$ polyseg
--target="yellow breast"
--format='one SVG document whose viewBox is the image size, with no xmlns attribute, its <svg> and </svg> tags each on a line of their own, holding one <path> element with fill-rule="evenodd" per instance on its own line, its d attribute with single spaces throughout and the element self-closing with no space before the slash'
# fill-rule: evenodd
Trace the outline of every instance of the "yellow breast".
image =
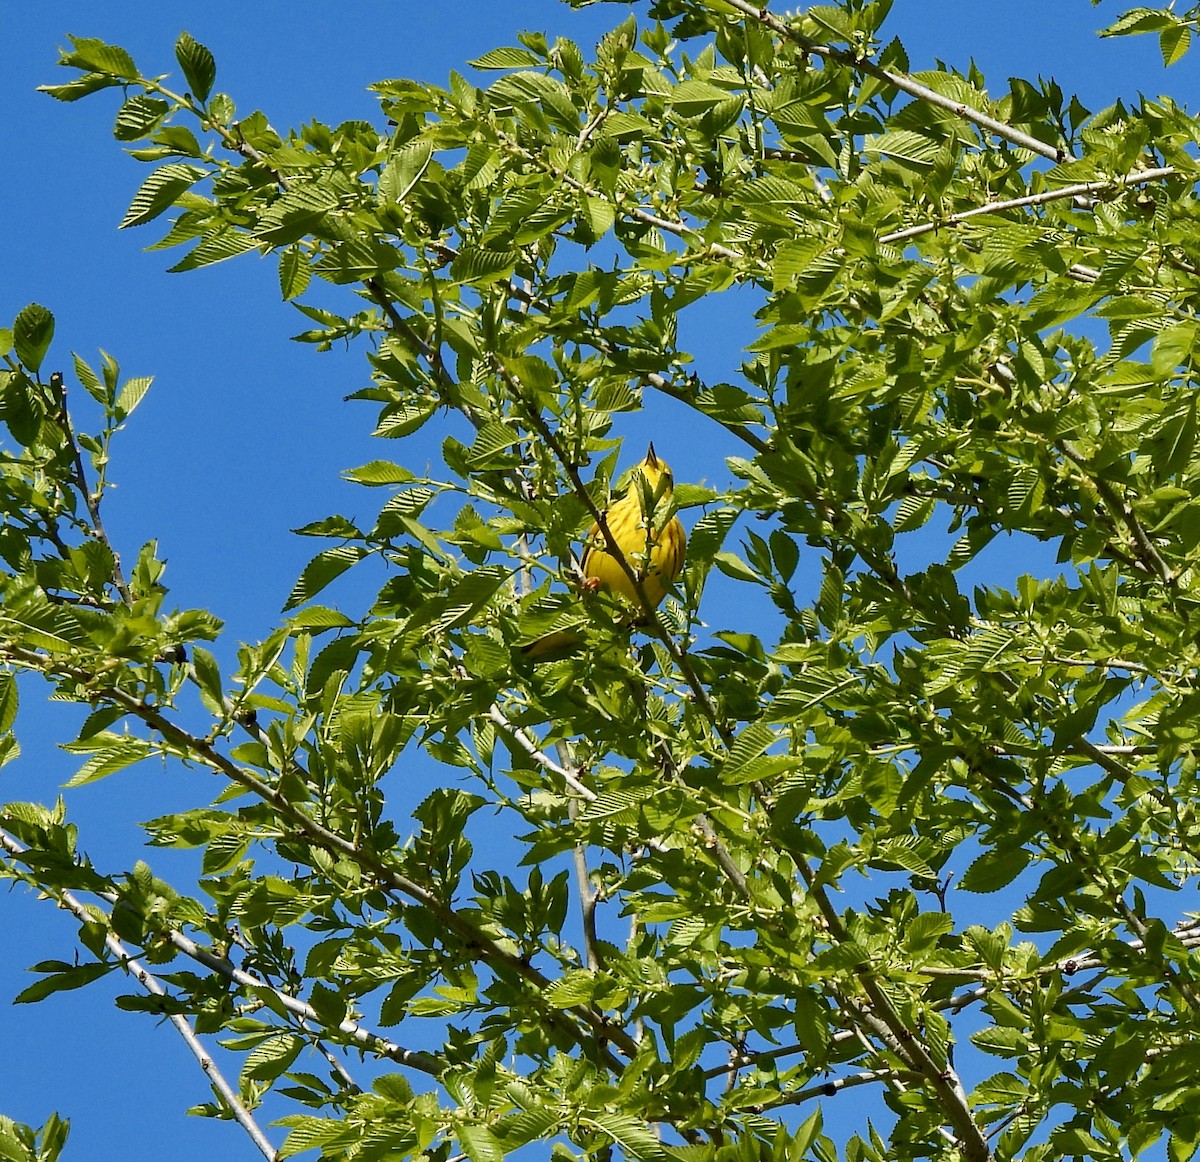
<svg viewBox="0 0 1200 1162">
<path fill-rule="evenodd" d="M 628 491 L 605 512 L 605 521 L 627 564 L 640 583 L 646 599 L 654 608 L 660 603 L 682 569 L 686 548 L 686 536 L 682 525 L 672 513 L 673 479 L 668 465 L 657 457 L 651 444 L 646 458 L 634 468 Z M 636 606 L 641 606 L 633 581 L 621 562 L 611 553 L 598 524 L 594 524 L 588 533 L 582 568 L 589 581 L 625 599 Z"/>
</svg>

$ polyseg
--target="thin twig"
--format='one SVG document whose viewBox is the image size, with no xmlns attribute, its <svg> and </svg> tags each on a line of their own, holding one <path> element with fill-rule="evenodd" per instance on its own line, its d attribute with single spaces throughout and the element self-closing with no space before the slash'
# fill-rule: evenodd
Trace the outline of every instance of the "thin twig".
<svg viewBox="0 0 1200 1162">
<path fill-rule="evenodd" d="M 902 73 L 894 72 L 848 50 L 839 50 L 809 39 L 763 7 L 756 6 L 745 0 L 725 0 L 728 5 L 796 44 L 805 52 L 846 66 L 882 81 L 919 100 L 950 112 L 1011 143 L 1058 163 L 1074 160 L 1073 154 L 1064 147 L 1054 147 L 954 98 L 945 96 Z"/>
<path fill-rule="evenodd" d="M 1113 190 L 1146 183 L 1175 175 L 1176 169 L 1172 166 L 1136 171 L 1130 174 L 1105 180 L 1079 183 L 1036 194 L 993 202 L 949 215 L 938 221 L 925 223 L 879 236 L 879 244 L 889 244 L 910 239 L 946 227 L 952 227 L 979 215 L 998 213 L 1017 208 L 1041 205 L 1073 197 L 1099 194 Z"/>
<path fill-rule="evenodd" d="M 211 971 L 256 994 L 269 993 L 289 1012 L 303 1021 L 312 1022 L 323 1028 L 330 1027 L 310 1005 L 281 989 L 233 964 L 228 958 L 210 952 L 182 933 L 171 927 L 156 933 L 182 953 Z M 347 1019 L 337 1024 L 336 1029 L 362 1048 L 435 1077 L 443 1072 L 446 1064 L 431 1054 L 406 1049 L 366 1029 L 357 1022 Z M 15 837 L 0 828 L 0 846 L 19 860 L 27 850 Z M 117 893 L 98 892 L 98 896 L 111 905 L 119 902 Z"/>
<path fill-rule="evenodd" d="M 571 791 L 583 799 L 591 801 L 597 798 L 596 793 L 579 781 L 574 767 L 558 763 L 542 750 L 534 739 L 528 736 L 524 730 L 511 722 L 497 704 L 493 704 L 488 711 L 489 718 L 517 742 L 523 750 L 541 766 L 561 779 Z"/>
<path fill-rule="evenodd" d="M 833 1097 L 844 1090 L 867 1084 L 878 1082 L 906 1082 L 912 1085 L 920 1085 L 923 1080 L 920 1074 L 910 1070 L 882 1069 L 863 1071 L 840 1078 L 833 1078 L 784 1095 L 781 1100 L 764 1107 L 761 1112 L 787 1105 L 795 1105 L 820 1097 Z"/>
<path fill-rule="evenodd" d="M 168 1018 L 185 1042 L 213 1087 L 227 1104 L 233 1116 L 265 1158 L 274 1162 L 278 1154 L 241 1100 L 235 1087 L 228 1082 L 212 1057 L 206 1050 L 186 1018 L 180 1014 L 170 1014 Z M 157 977 L 129 952 L 106 922 L 105 944 L 123 966 L 151 995 L 167 999 L 171 995 Z M 96 923 L 95 910 L 85 905 L 69 889 L 56 889 L 39 881 L 39 890 L 54 899 L 82 923 Z M 0 830 L 0 846 L 18 859 L 27 849 L 12 836 Z"/>
<path fill-rule="evenodd" d="M 1174 585 L 1176 577 L 1159 553 L 1132 509 L 1121 496 L 1113 484 L 1101 475 L 1092 473 L 1083 457 L 1066 441 L 1061 441 L 1057 445 L 1064 456 L 1078 467 L 1102 499 L 1114 523 L 1123 524 L 1138 550 L 1142 566 L 1147 571 L 1155 574 L 1168 585 Z"/>
<path fill-rule="evenodd" d="M 100 511 L 101 495 L 90 490 L 80 448 L 73 431 L 68 406 L 68 399 L 63 374 L 55 371 L 50 378 L 50 383 L 57 395 L 59 407 L 59 421 L 63 428 L 65 438 L 72 452 L 77 486 L 86 506 L 94 538 L 104 545 L 111 557 L 112 563 L 112 581 L 123 603 L 129 607 L 134 603 L 121 566 L 119 556 L 105 530 Z"/>
<path fill-rule="evenodd" d="M 909 1027 L 894 1006 L 879 982 L 876 971 L 868 962 L 855 969 L 857 978 L 871 1004 L 871 1010 L 857 1007 L 856 1026 L 866 1026 L 931 1087 L 955 1132 L 959 1148 L 970 1162 L 984 1162 L 992 1156 L 986 1141 L 972 1114 L 965 1090 L 955 1071 L 947 1064 L 944 1068 L 935 1062 L 914 1030 Z M 840 916 L 805 859 L 797 858 L 797 865 L 833 939 L 839 944 L 848 945 L 852 940 Z"/>
<path fill-rule="evenodd" d="M 573 862 L 576 879 L 576 887 L 580 901 L 581 923 L 586 964 L 590 971 L 597 972 L 601 967 L 596 921 L 596 907 L 600 893 L 592 883 L 587 861 L 587 848 L 582 842 L 576 842 L 573 847 Z M 569 745 L 564 741 L 560 741 L 555 745 L 562 767 L 574 766 L 569 751 Z M 568 816 L 572 824 L 578 823 L 580 799 L 575 795 L 570 795 L 567 800 Z"/>
</svg>

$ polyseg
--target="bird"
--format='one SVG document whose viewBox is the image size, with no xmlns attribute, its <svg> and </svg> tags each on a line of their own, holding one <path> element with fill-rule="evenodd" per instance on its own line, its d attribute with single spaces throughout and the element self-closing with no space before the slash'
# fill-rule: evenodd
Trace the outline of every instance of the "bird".
<svg viewBox="0 0 1200 1162">
<path fill-rule="evenodd" d="M 686 551 L 686 533 L 671 508 L 675 481 L 669 466 L 657 456 L 652 442 L 645 458 L 632 469 L 629 485 L 624 495 L 604 512 L 604 523 L 624 558 L 624 564 L 613 554 L 598 521 L 592 525 L 586 537 L 586 545 L 581 564 L 587 590 L 603 589 L 624 599 L 641 611 L 657 608 L 682 570 Z M 640 597 L 632 577 L 638 578 L 642 592 Z"/>
<path fill-rule="evenodd" d="M 598 520 L 587 532 L 581 566 L 584 592 L 604 590 L 632 605 L 634 612 L 624 622 L 636 621 L 658 606 L 682 570 L 686 549 L 686 533 L 672 509 L 674 482 L 670 467 L 658 457 L 651 442 L 646 457 L 631 470 L 628 490 L 602 514 L 609 533 L 622 553 L 628 571 L 611 551 Z M 571 631 L 555 631 L 521 648 L 535 662 L 552 660 L 575 651 L 583 642 L 582 635 Z M 640 582 L 641 597 L 630 573 Z"/>
</svg>

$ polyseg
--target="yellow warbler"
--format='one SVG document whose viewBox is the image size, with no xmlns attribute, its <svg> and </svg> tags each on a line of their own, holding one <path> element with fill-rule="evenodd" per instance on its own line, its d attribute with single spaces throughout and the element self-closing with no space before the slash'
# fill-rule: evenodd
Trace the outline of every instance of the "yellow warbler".
<svg viewBox="0 0 1200 1162">
<path fill-rule="evenodd" d="M 644 597 L 651 607 L 657 607 L 682 569 L 686 547 L 684 528 L 672 512 L 673 478 L 669 465 L 658 458 L 651 443 L 645 459 L 633 469 L 627 492 L 605 512 L 605 522 L 624 559 L 629 572 L 611 552 L 598 523 L 589 530 L 582 566 L 589 587 L 605 589 L 626 599 L 641 611 L 644 607 L 630 576 L 630 570 L 640 583 Z"/>
<path fill-rule="evenodd" d="M 638 579 L 646 601 L 656 608 L 681 571 L 687 542 L 682 525 L 672 512 L 673 478 L 668 465 L 657 457 L 651 444 L 645 459 L 633 469 L 627 492 L 605 511 L 605 523 L 630 569 Z M 631 603 L 639 614 L 646 612 L 628 572 L 611 552 L 598 523 L 590 528 L 582 560 L 586 589 L 604 588 Z M 573 652 L 582 644 L 583 636 L 572 631 L 555 631 L 522 647 L 522 652 L 536 662 L 552 660 Z"/>
</svg>

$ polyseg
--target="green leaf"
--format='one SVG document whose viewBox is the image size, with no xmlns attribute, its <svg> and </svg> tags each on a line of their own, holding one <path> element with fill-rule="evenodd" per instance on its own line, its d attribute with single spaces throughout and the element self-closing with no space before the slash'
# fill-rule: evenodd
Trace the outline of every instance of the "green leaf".
<svg viewBox="0 0 1200 1162">
<path fill-rule="evenodd" d="M 664 1162 L 666 1155 L 662 1145 L 644 1122 L 630 1115 L 606 1111 L 589 1118 L 598 1129 L 610 1136 L 621 1148 L 626 1155 L 647 1162 Z"/>
<path fill-rule="evenodd" d="M 1009 885 L 1029 864 L 1032 858 L 1031 853 L 1020 847 L 997 847 L 985 852 L 974 860 L 963 875 L 960 885 L 963 890 L 979 893 L 993 893 Z"/>
<path fill-rule="evenodd" d="M 906 948 L 912 951 L 923 951 L 929 949 L 943 936 L 947 935 L 953 930 L 954 920 L 949 914 L 942 912 L 923 912 L 909 920 L 904 928 L 903 937 Z"/>
<path fill-rule="evenodd" d="M 471 1162 L 503 1162 L 506 1152 L 502 1144 L 486 1126 L 475 1124 L 458 1124 L 454 1132 Z"/>
<path fill-rule="evenodd" d="M 128 380 L 123 384 L 114 406 L 115 417 L 121 422 L 134 411 L 149 389 L 153 381 L 153 377 L 135 377 Z"/>
<path fill-rule="evenodd" d="M 187 81 L 193 97 L 199 102 L 203 102 L 209 97 L 216 75 L 216 64 L 212 53 L 203 45 L 194 40 L 187 32 L 182 32 L 175 43 L 175 55 Z"/>
<path fill-rule="evenodd" d="M 495 70 L 536 67 L 544 62 L 540 58 L 528 50 L 520 47 L 499 47 L 467 62 L 471 67 L 482 70 Z"/>
<path fill-rule="evenodd" d="M 265 1039 L 248 1054 L 241 1072 L 241 1078 L 262 1081 L 272 1081 L 286 1071 L 296 1059 L 304 1046 L 304 1041 L 299 1037 L 289 1034 L 280 1034 Z"/>
<path fill-rule="evenodd" d="M 427 141 L 418 141 L 406 145 L 394 154 L 379 179 L 379 194 L 392 203 L 400 203 L 405 200 L 426 172 L 433 155 L 433 145 Z"/>
<path fill-rule="evenodd" d="M 18 1004 L 32 1003 L 42 1000 L 56 992 L 73 990 L 84 986 L 104 976 L 117 967 L 116 963 L 88 963 L 80 965 L 71 965 L 60 962 L 43 962 L 34 966 L 33 971 L 49 973 L 46 977 L 17 994 L 11 1003 Z"/>
<path fill-rule="evenodd" d="M 731 95 L 729 91 L 717 87 L 704 81 L 689 79 L 683 81 L 672 90 L 668 98 L 669 103 L 686 116 L 697 116 L 729 99 Z"/>
<path fill-rule="evenodd" d="M 121 141 L 135 141 L 147 136 L 169 112 L 170 107 L 166 101 L 141 94 L 132 97 L 124 103 L 118 112 L 114 126 L 114 136 Z"/>
<path fill-rule="evenodd" d="M 390 461 L 374 460 L 357 468 L 344 471 L 342 475 L 344 479 L 368 486 L 408 483 L 415 479 L 414 473 Z"/>
<path fill-rule="evenodd" d="M 283 608 L 285 612 L 310 600 L 336 578 L 368 555 L 368 550 L 360 545 L 343 545 L 325 550 L 310 561 L 293 587 Z"/>
<path fill-rule="evenodd" d="M 931 165 L 941 148 L 941 143 L 927 136 L 908 130 L 896 130 L 871 136 L 864 141 L 864 150 L 868 158 L 886 157 L 921 170 Z"/>
<path fill-rule="evenodd" d="M 19 694 L 15 676 L 9 671 L 0 671 L 0 733 L 6 733 L 11 730 L 15 721 L 18 709 Z"/>
<path fill-rule="evenodd" d="M 577 969 L 566 972 L 552 983 L 543 993 L 546 1003 L 561 1009 L 567 1009 L 578 1005 L 591 1003 L 601 986 L 596 973 L 585 969 Z"/>
<path fill-rule="evenodd" d="M 156 751 L 150 743 L 132 736 L 120 735 L 105 731 L 78 742 L 65 745 L 68 751 L 86 750 L 94 753 L 64 785 L 69 788 L 80 786 L 102 779 L 142 760 Z"/>
<path fill-rule="evenodd" d="M 241 255 L 257 248 L 259 244 L 250 235 L 234 229 L 223 226 L 217 230 L 205 236 L 182 261 L 169 268 L 171 274 L 198 269 Z"/>
<path fill-rule="evenodd" d="M 312 271 L 303 248 L 299 245 L 292 245 L 281 251 L 279 261 L 279 279 L 281 294 L 285 301 L 291 301 L 304 293 L 311 281 Z"/>
<path fill-rule="evenodd" d="M 1163 30 L 1174 26 L 1178 18 L 1163 10 L 1138 7 L 1126 11 L 1120 18 L 1098 33 L 1102 37 L 1137 34 Z"/>
<path fill-rule="evenodd" d="M 313 986 L 308 999 L 325 1025 L 335 1028 L 347 1018 L 347 1002 L 335 989 L 330 988 L 318 981 Z"/>
<path fill-rule="evenodd" d="M 727 771 L 736 771 L 762 754 L 780 738 L 773 728 L 763 722 L 751 723 L 742 730 L 730 747 L 726 764 Z"/>
<path fill-rule="evenodd" d="M 210 711 L 223 716 L 225 712 L 225 693 L 218 662 L 212 653 L 201 646 L 192 646 L 192 668 L 199 688 Z"/>
<path fill-rule="evenodd" d="M 134 197 L 119 227 L 123 229 L 149 222 L 158 216 L 168 207 L 174 204 L 179 196 L 206 175 L 206 171 L 183 163 L 173 163 L 159 167 L 145 180 Z"/>
<path fill-rule="evenodd" d="M 21 310 L 14 321 L 13 332 L 13 343 L 18 359 L 30 371 L 36 373 L 40 368 L 54 335 L 55 321 L 49 310 L 37 304 L 30 304 Z"/>
<path fill-rule="evenodd" d="M 98 73 L 108 73 L 125 80 L 133 80 L 139 76 L 139 72 L 130 54 L 124 49 L 93 38 L 79 38 L 68 36 L 73 51 L 61 53 L 60 64 Z"/>
<path fill-rule="evenodd" d="M 434 399 L 415 399 L 396 404 L 386 410 L 381 416 L 377 426 L 372 434 L 384 438 L 400 438 L 411 434 L 419 429 L 437 412 L 438 404 Z"/>
<path fill-rule="evenodd" d="M 73 102 L 100 90 L 121 85 L 120 80 L 102 73 L 90 73 L 84 76 L 61 85 L 46 85 L 38 86 L 38 91 L 43 92 L 55 99 L 65 102 Z"/>
<path fill-rule="evenodd" d="M 712 559 L 721 572 L 735 580 L 763 584 L 763 579 L 743 559 L 736 554 L 728 551 L 721 551 L 714 554 Z"/>
<path fill-rule="evenodd" d="M 511 277 L 513 269 L 520 258 L 520 251 L 507 249 L 487 249 L 471 244 L 465 244 L 452 262 L 451 271 L 457 281 L 483 287 L 498 281 L 506 281 Z"/>
<path fill-rule="evenodd" d="M 88 364 L 78 354 L 73 354 L 73 360 L 76 376 L 80 383 L 96 401 L 107 407 L 109 399 L 108 393 L 100 379 Z"/>
<path fill-rule="evenodd" d="M 1156 373 L 1165 378 L 1174 372 L 1176 368 L 1186 363 L 1196 347 L 1198 325 L 1193 322 L 1185 322 L 1166 327 L 1154 339 L 1151 358 L 1151 364 Z"/>
<path fill-rule="evenodd" d="M 288 619 L 288 624 L 294 628 L 326 629 L 331 628 L 350 628 L 356 624 L 352 619 L 336 610 L 319 606 L 312 606 L 301 610 Z"/>
<path fill-rule="evenodd" d="M 1190 27 L 1182 22 L 1173 27 L 1162 31 L 1159 37 L 1160 49 L 1164 66 L 1168 67 L 1179 61 L 1189 51 L 1192 32 Z"/>
</svg>

